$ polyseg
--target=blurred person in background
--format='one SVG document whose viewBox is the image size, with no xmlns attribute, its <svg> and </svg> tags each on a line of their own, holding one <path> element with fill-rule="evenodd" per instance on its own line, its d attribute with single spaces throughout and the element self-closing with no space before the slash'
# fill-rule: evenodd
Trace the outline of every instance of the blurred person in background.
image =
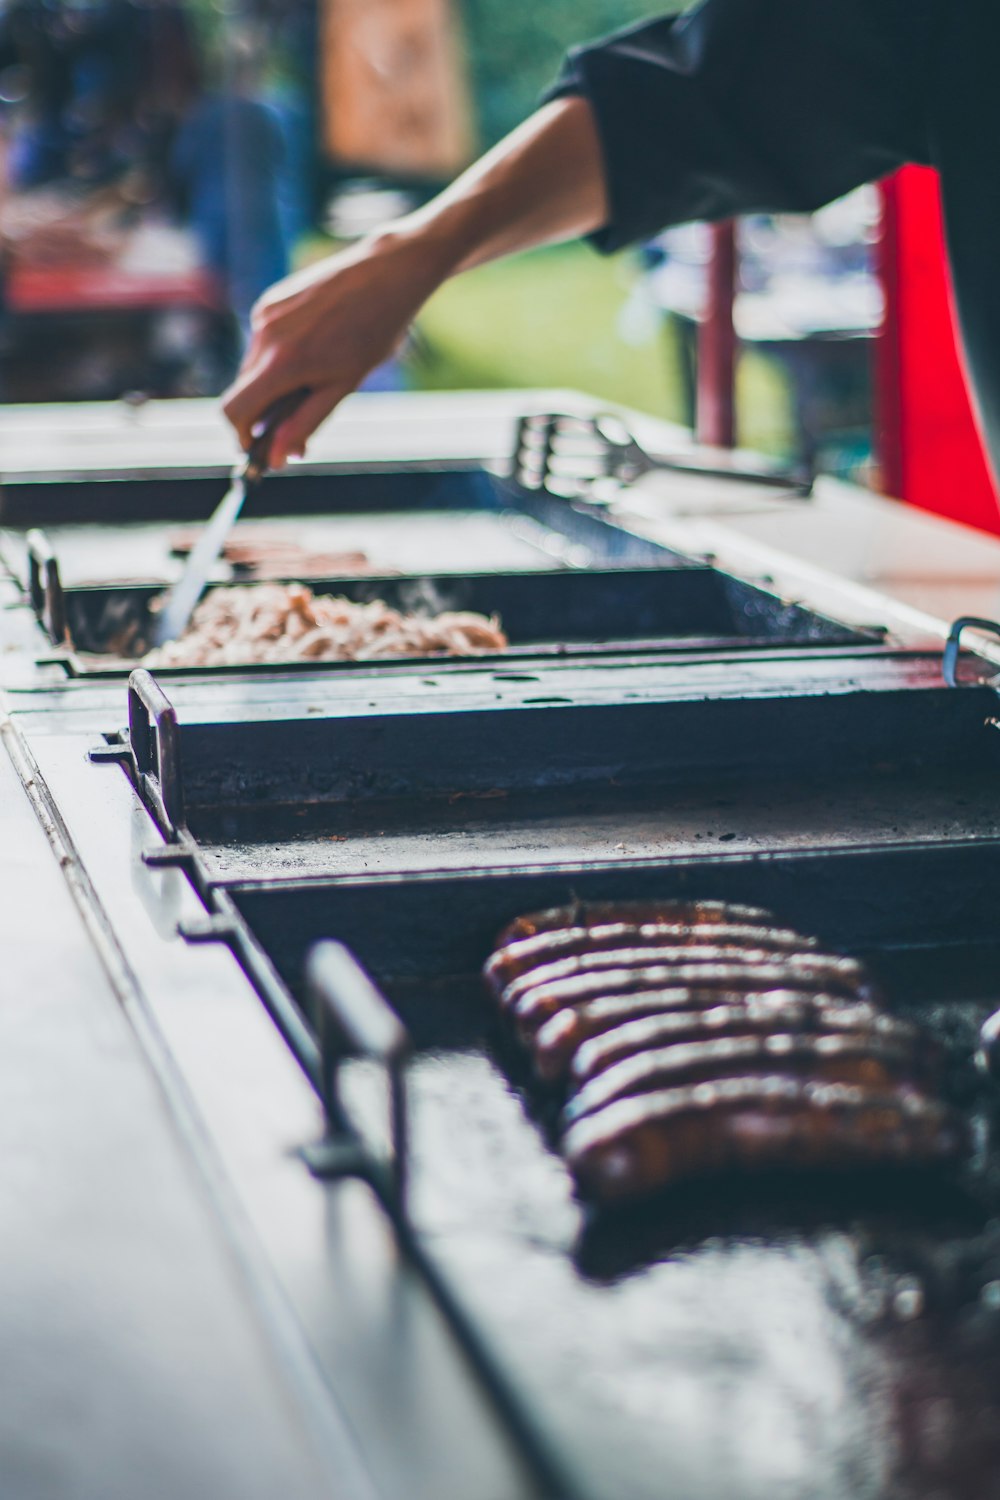
<svg viewBox="0 0 1000 1500">
<path fill-rule="evenodd" d="M 0 73 L 10 82 L 4 92 L 10 106 L 11 120 L 8 131 L 7 175 L 11 189 L 29 189 L 62 177 L 67 173 L 70 143 L 69 111 L 73 94 L 73 72 L 72 41 L 59 12 L 32 0 L 15 0 L 0 13 Z"/>
<path fill-rule="evenodd" d="M 288 272 L 290 236 L 299 225 L 299 211 L 290 208 L 290 154 L 281 112 L 263 97 L 263 50 L 258 36 L 249 31 L 229 41 L 221 63 L 222 83 L 199 100 L 178 128 L 171 155 L 171 170 L 206 265 L 215 272 L 244 336 L 249 334 L 251 308 L 264 289 Z"/>
<path fill-rule="evenodd" d="M 752 213 L 809 212 L 911 161 L 940 170 L 951 265 L 966 353 L 994 466 L 1000 461 L 1000 280 L 995 271 L 1000 232 L 1000 119 L 995 108 L 995 66 L 1000 54 L 1000 6 L 993 0 L 797 0 L 704 0 L 682 15 L 655 18 L 573 51 L 542 109 L 428 205 L 345 251 L 271 288 L 254 308 L 249 353 L 223 405 L 245 447 L 264 410 L 285 392 L 304 387 L 311 393 L 275 434 L 272 462 L 300 453 L 317 425 L 396 345 L 413 316 L 436 288 L 457 272 L 518 251 L 586 235 L 605 253 L 643 240 L 672 224 Z"/>
<path fill-rule="evenodd" d="M 137 5 L 128 0 L 92 0 L 87 5 L 41 3 L 37 0 L 17 0 L 0 11 L 0 76 L 14 81 L 4 92 L 12 116 L 8 168 L 12 188 L 24 190 L 63 184 L 81 189 L 101 187 L 132 171 L 152 167 L 161 141 L 198 87 L 194 42 L 186 10 L 177 0 Z"/>
<path fill-rule="evenodd" d="M 96 0 L 84 6 L 17 0 L 0 11 L 0 123 L 3 127 L 8 202 L 0 230 L 0 241 L 12 255 L 32 266 L 59 264 L 82 266 L 113 259 L 121 241 L 119 231 L 166 200 L 165 163 L 178 118 L 189 109 L 199 86 L 195 42 L 185 7 L 177 0 L 137 5 L 127 0 Z"/>
</svg>

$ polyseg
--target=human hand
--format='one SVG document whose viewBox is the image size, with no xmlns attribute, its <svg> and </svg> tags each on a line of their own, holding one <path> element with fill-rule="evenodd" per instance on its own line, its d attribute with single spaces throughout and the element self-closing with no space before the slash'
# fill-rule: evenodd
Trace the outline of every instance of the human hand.
<svg viewBox="0 0 1000 1500">
<path fill-rule="evenodd" d="M 251 318 L 252 338 L 238 378 L 223 397 L 223 407 L 246 450 L 265 411 L 289 391 L 306 389 L 310 395 L 276 429 L 270 451 L 270 467 L 280 467 L 290 455 L 302 456 L 307 438 L 339 402 L 394 351 L 424 300 L 452 274 L 506 255 L 590 232 L 606 224 L 609 210 L 596 123 L 587 100 L 573 97 L 552 101 L 464 173 L 436 199 L 379 234 L 275 285 L 257 302 Z"/>
<path fill-rule="evenodd" d="M 451 269 L 419 236 L 394 230 L 366 240 L 275 284 L 256 302 L 251 319 L 251 341 L 238 376 L 223 398 L 223 408 L 245 450 L 250 447 L 258 422 L 275 401 L 290 391 L 306 389 L 306 398 L 274 429 L 268 466 L 280 469 L 290 456 L 302 456 L 308 438 L 330 412 L 397 348 L 417 310 Z"/>
</svg>

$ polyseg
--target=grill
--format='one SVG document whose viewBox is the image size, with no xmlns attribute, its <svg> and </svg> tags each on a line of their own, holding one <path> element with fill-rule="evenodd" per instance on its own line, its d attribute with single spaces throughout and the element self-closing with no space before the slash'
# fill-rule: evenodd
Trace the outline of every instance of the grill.
<svg viewBox="0 0 1000 1500">
<path fill-rule="evenodd" d="M 251 520 L 282 523 L 317 551 L 330 553 L 365 546 L 393 571 L 345 577 L 309 577 L 312 590 L 363 602 L 377 597 L 400 609 L 460 609 L 500 616 L 515 655 L 596 655 L 626 645 L 633 651 L 744 649 L 800 644 L 834 646 L 877 642 L 879 631 L 848 629 L 827 617 L 623 531 L 593 505 L 568 503 L 478 470 L 426 473 L 331 477 L 321 495 L 308 480 L 301 492 L 273 475 L 247 508 Z M 148 629 L 149 609 L 170 570 L 171 524 L 189 515 L 189 497 L 168 488 L 159 503 L 168 513 L 159 524 L 131 525 L 119 536 L 109 560 L 131 574 L 142 560 L 154 575 L 147 581 L 105 580 L 110 548 L 104 525 L 57 524 L 72 511 L 70 500 L 46 493 L 35 509 L 56 522 L 56 528 L 8 540 L 11 566 L 22 578 L 53 648 L 51 659 L 72 676 L 126 676 L 131 663 L 122 659 L 122 643 L 141 643 Z M 16 519 L 21 512 L 16 490 L 4 510 Z M 164 670 L 218 672 L 218 668 Z M 240 581 L 238 567 L 225 581 Z M 66 582 L 83 574 L 89 582 Z"/>
<path fill-rule="evenodd" d="M 330 1137 L 308 1160 L 320 1178 L 358 1172 L 377 1187 L 403 1244 L 447 1303 L 540 1479 L 553 1493 L 610 1500 L 663 1495 L 665 1471 L 676 1476 L 676 1493 L 773 1494 L 775 1453 L 738 1415 L 751 1388 L 762 1428 L 794 1433 L 794 1482 L 817 1494 L 842 1495 L 858 1466 L 872 1475 L 872 1495 L 904 1480 L 927 1494 L 918 1433 L 927 1390 L 969 1393 L 948 1430 L 953 1457 L 933 1482 L 961 1494 L 962 1472 L 989 1473 L 998 1458 L 992 1411 L 996 1354 L 989 1292 L 998 1250 L 992 1177 L 977 1172 L 964 1193 L 944 1179 L 697 1186 L 627 1216 L 581 1216 L 548 1138 L 552 1120 L 505 1041 L 477 975 L 499 929 L 518 912 L 574 901 L 697 896 L 761 904 L 835 948 L 867 958 L 897 1013 L 919 1016 L 950 1052 L 950 1091 L 986 1127 L 992 1097 L 970 1064 L 979 1025 L 1000 1002 L 991 892 L 1000 864 L 993 740 L 982 731 L 993 694 L 940 688 L 933 663 L 889 657 L 855 663 L 780 661 L 709 696 L 696 663 L 609 663 L 604 670 L 538 667 L 538 683 L 510 685 L 506 701 L 485 705 L 479 677 L 497 673 L 464 672 L 448 685 L 450 703 L 410 668 L 365 675 L 361 709 L 342 681 L 269 685 L 230 713 L 191 689 L 171 702 L 147 675 L 132 679 L 131 735 L 97 754 L 124 755 L 169 840 L 159 859 L 180 862 L 203 894 L 217 938 L 229 941 L 328 1109 Z M 307 980 L 309 954 L 335 936 L 374 978 L 374 992 L 350 964 Z M 387 1069 L 409 1134 L 386 1138 L 383 1103 Z M 374 1042 L 387 1001 L 403 1025 L 406 1044 Z M 558 704 L 531 707 L 553 676 L 570 677 Z M 866 1395 L 877 1372 L 882 1401 Z"/>
<path fill-rule="evenodd" d="M 989 1147 L 994 1088 L 972 1062 L 981 1023 L 1000 1006 L 1000 947 L 993 896 L 1000 868 L 995 691 L 967 656 L 961 690 L 945 685 L 939 654 L 851 626 L 625 532 L 600 506 L 527 490 L 477 471 L 268 481 L 259 500 L 269 513 L 322 518 L 325 544 L 340 544 L 343 517 L 372 516 L 396 545 L 399 574 L 315 584 L 353 597 L 426 598 L 500 614 L 513 644 L 501 658 L 147 673 L 106 655 L 123 618 L 139 624 L 162 581 L 65 583 L 102 534 L 97 523 L 65 522 L 73 494 L 51 497 L 49 544 L 6 540 L 32 606 L 61 646 L 36 640 L 39 682 L 17 705 L 23 736 L 64 801 L 138 796 L 148 813 L 139 847 L 151 923 L 173 936 L 172 878 L 197 895 L 198 915 L 181 918 L 187 945 L 229 948 L 322 1105 L 327 1130 L 287 1167 L 334 1195 L 359 1178 L 379 1205 L 381 1229 L 458 1335 L 474 1382 L 517 1456 L 521 1500 L 660 1500 L 664 1495 L 955 1496 L 987 1494 L 1000 1457 L 1000 1183 Z M 584 1213 L 552 1148 L 553 1102 L 529 1081 L 477 979 L 499 930 L 518 913 L 574 901 L 678 897 L 746 902 L 869 962 L 894 1012 L 921 1018 L 947 1051 L 947 1092 L 973 1119 L 979 1151 L 964 1175 L 699 1183 L 622 1214 Z M 385 1499 L 488 1493 L 442 1479 L 455 1436 L 444 1412 L 432 1460 L 403 1426 L 392 1436 L 352 1413 Z M 434 570 L 417 563 L 443 516 L 491 537 L 508 566 L 476 573 L 460 549 Z M 169 523 L 196 507 L 163 494 L 142 535 L 163 550 Z"/>
</svg>

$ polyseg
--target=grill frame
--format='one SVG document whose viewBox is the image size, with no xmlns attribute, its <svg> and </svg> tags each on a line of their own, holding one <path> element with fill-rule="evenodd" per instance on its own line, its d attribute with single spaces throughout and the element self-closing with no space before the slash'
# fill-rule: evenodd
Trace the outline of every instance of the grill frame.
<svg viewBox="0 0 1000 1500">
<path fill-rule="evenodd" d="M 325 1241 L 308 1215 L 294 1250 L 282 1242 L 284 1204 L 264 1203 L 277 1178 L 300 1188 L 301 1161 L 287 1161 L 288 1139 L 281 1130 L 266 1172 L 259 1144 L 276 1122 L 260 1118 L 267 1110 L 234 1106 L 239 1087 L 226 1060 L 244 1043 L 255 1002 L 231 953 L 239 951 L 224 910 L 225 886 L 204 882 L 197 859 L 183 833 L 172 849 L 158 842 L 143 806 L 133 799 L 119 770 L 85 767 L 83 752 L 100 731 L 110 736 L 121 717 L 123 694 L 112 702 L 105 683 L 52 683 L 53 692 L 17 704 L 18 722 L 39 752 L 39 785 L 47 781 L 56 789 L 55 808 L 71 828 L 95 891 L 94 930 L 103 930 L 137 979 L 136 1008 L 147 1006 L 152 1028 L 164 1036 L 164 1088 L 189 1090 L 210 1122 L 211 1150 L 218 1150 L 243 1205 L 254 1205 L 254 1225 L 303 1324 L 321 1308 L 325 1315 L 342 1289 L 329 1266 L 341 1247 L 335 1225 L 346 1203 L 362 1211 L 363 1240 L 374 1249 L 379 1237 L 352 1188 L 365 1189 L 359 1184 L 312 1184 L 329 1209 Z M 368 1337 L 357 1342 L 350 1379 L 338 1379 L 335 1368 L 345 1352 L 323 1345 L 329 1324 L 322 1318 L 310 1324 L 309 1339 L 319 1351 L 325 1373 L 348 1407 L 367 1375 Z M 392 1460 L 381 1456 L 380 1489 L 393 1496 L 426 1494 L 442 1500 L 448 1480 L 439 1473 L 437 1488 L 421 1491 L 420 1462 L 392 1469 Z M 517 1483 L 460 1487 L 455 1500 L 472 1493 L 528 1494 L 533 1479 L 526 1471 Z M 410 1454 L 424 1456 L 419 1426 L 400 1420 L 400 1442 L 411 1442 Z M 183 982 L 205 971 L 196 1005 L 188 1003 Z M 430 1369 L 408 1362 L 403 1361 L 415 1380 L 431 1381 Z M 122 742 L 103 745 L 112 760 L 121 760 L 128 747 Z M 352 1286 L 337 1309 L 340 1320 L 349 1322 Z M 309 1264 L 313 1282 L 305 1291 L 299 1279 L 303 1261 Z M 173 923 L 180 909 L 187 939 L 179 943 Z M 356 1408 L 353 1417 L 376 1445 L 382 1436 L 365 1427 Z M 215 1013 L 225 991 L 225 1028 Z M 205 1146 L 197 1120 L 189 1135 Z M 274 1056 L 269 1085 L 280 1071 Z M 121 878 L 127 866 L 133 889 Z M 453 1440 L 462 1447 L 462 1432 L 454 1431 Z M 224 973 L 227 983 L 211 987 Z M 440 1414 L 454 1422 L 446 1406 Z M 262 1089 L 258 1099 L 273 1098 Z"/>
</svg>

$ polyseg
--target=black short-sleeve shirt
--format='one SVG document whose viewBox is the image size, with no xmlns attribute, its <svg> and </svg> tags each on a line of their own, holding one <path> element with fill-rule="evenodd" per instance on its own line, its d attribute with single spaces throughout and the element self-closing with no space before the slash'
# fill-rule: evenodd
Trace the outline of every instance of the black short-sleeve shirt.
<svg viewBox="0 0 1000 1500">
<path fill-rule="evenodd" d="M 909 161 L 932 165 L 940 170 L 948 244 L 964 342 L 995 470 L 1000 467 L 1000 0 L 704 0 L 682 16 L 653 19 L 571 52 L 549 97 L 575 93 L 586 95 L 595 113 L 605 162 L 610 207 L 609 223 L 594 239 L 602 250 L 613 250 L 673 223 L 753 212 L 808 211 Z"/>
</svg>

